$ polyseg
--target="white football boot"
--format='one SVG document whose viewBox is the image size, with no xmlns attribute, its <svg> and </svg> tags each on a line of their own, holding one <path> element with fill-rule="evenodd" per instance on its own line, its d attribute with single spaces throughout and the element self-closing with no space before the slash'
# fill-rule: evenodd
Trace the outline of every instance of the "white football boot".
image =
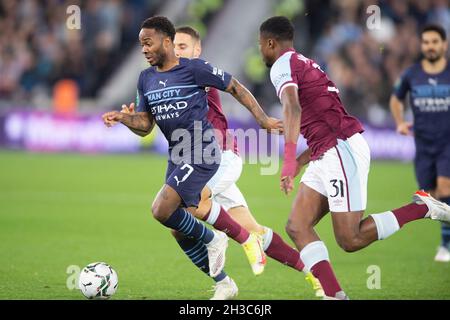
<svg viewBox="0 0 450 320">
<path fill-rule="evenodd" d="M 231 300 L 235 298 L 238 294 L 238 288 L 235 282 L 228 276 L 226 278 L 218 282 L 213 286 L 214 294 L 214 296 L 209 300 Z"/>
<path fill-rule="evenodd" d="M 438 249 L 438 251 L 434 259 L 437 262 L 450 262 L 450 251 L 445 247 L 444 246 L 440 246 Z"/>
<path fill-rule="evenodd" d="M 328 296 L 323 296 L 323 300 L 350 300 L 348 296 L 346 295 L 344 291 L 338 291 L 334 297 Z"/>
<path fill-rule="evenodd" d="M 212 241 L 206 245 L 208 253 L 209 264 L 210 276 L 215 277 L 220 274 L 224 267 L 225 263 L 225 257 L 226 259 L 225 253 L 228 246 L 228 238 L 226 234 L 220 231 L 212 230 L 214 234 L 214 237 Z"/>
<path fill-rule="evenodd" d="M 434 220 L 437 220 L 446 222 L 450 222 L 450 206 L 433 198 L 431 195 L 422 190 L 416 192 L 413 196 L 413 201 L 417 204 L 424 204 L 428 207 L 428 211 L 424 218 L 430 218 Z"/>
</svg>

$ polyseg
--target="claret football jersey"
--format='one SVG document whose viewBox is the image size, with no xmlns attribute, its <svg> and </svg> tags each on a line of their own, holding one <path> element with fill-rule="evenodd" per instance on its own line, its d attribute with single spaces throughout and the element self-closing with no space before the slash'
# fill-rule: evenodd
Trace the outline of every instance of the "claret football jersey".
<svg viewBox="0 0 450 320">
<path fill-rule="evenodd" d="M 293 49 L 289 49 L 278 58 L 271 68 L 270 73 L 271 80 L 276 90 L 277 95 L 281 100 L 281 94 L 286 87 L 293 86 L 297 89 L 300 104 L 302 112 L 301 119 L 301 133 L 306 139 L 308 146 L 311 150 L 311 160 L 316 160 L 325 152 L 337 144 L 337 139 L 345 140 L 356 133 L 363 132 L 362 124 L 355 118 L 347 113 L 338 95 L 339 91 L 333 83 L 314 61 L 298 53 Z"/>
</svg>

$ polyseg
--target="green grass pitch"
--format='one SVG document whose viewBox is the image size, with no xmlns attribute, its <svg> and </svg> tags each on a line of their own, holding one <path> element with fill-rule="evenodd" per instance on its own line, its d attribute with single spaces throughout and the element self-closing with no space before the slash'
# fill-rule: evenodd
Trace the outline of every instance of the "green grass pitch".
<svg viewBox="0 0 450 320">
<path fill-rule="evenodd" d="M 212 293 L 208 292 L 213 282 L 191 264 L 166 229 L 151 217 L 150 206 L 154 196 L 162 184 L 165 171 L 165 158 L 149 154 L 119 155 L 32 154 L 22 152 L 1 151 L 0 159 L 0 299 L 84 299 L 78 290 L 69 290 L 66 283 L 73 284 L 73 275 L 66 273 L 70 265 L 82 266 L 95 261 L 105 261 L 115 268 L 119 276 L 119 288 L 113 299 L 208 299 Z M 352 299 L 450 299 L 450 264 L 434 263 L 433 258 L 440 239 L 440 224 L 430 220 L 411 223 L 390 238 L 376 243 L 356 253 L 346 253 L 336 245 L 330 220 L 327 216 L 318 226 L 319 233 L 327 245 L 335 271 L 344 289 Z M 269 259 L 265 273 L 259 277 L 253 276 L 240 246 L 230 240 L 226 270 L 236 281 L 240 290 L 239 299 L 314 299 L 313 292 L 300 273 Z M 285 224 L 293 196 L 286 197 L 278 189 L 278 176 L 260 176 L 258 165 L 246 165 L 239 183 L 252 211 L 260 223 L 271 227 L 292 244 L 284 230 Z M 409 201 L 416 187 L 411 163 L 374 162 L 370 172 L 368 192 L 368 213 L 376 213 L 395 208 Z M 381 270 L 381 289 L 368 289 L 367 282 L 370 275 L 366 270 L 375 264 Z"/>
</svg>

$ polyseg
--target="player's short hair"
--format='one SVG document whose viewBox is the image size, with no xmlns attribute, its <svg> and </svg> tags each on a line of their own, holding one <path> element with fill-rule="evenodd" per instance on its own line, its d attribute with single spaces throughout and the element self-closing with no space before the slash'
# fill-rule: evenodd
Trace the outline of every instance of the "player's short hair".
<svg viewBox="0 0 450 320">
<path fill-rule="evenodd" d="M 423 27 L 421 31 L 421 35 L 426 32 L 433 31 L 438 33 L 443 41 L 446 41 L 446 34 L 445 30 L 442 26 L 435 24 L 428 24 Z"/>
<path fill-rule="evenodd" d="M 193 38 L 198 41 L 200 40 L 200 35 L 198 31 L 194 28 L 190 26 L 183 26 L 176 28 L 176 33 L 182 33 L 190 35 Z"/>
<path fill-rule="evenodd" d="M 283 41 L 286 40 L 292 41 L 294 37 L 294 27 L 290 20 L 286 17 L 282 16 L 275 16 L 268 19 L 261 24 L 260 29 L 260 33 L 266 35 L 273 36 L 275 39 Z"/>
<path fill-rule="evenodd" d="M 155 29 L 158 32 L 162 33 L 171 38 L 172 42 L 174 40 L 175 34 L 175 28 L 171 21 L 167 18 L 163 16 L 154 16 L 147 19 L 142 23 L 141 28 L 151 29 Z"/>
</svg>

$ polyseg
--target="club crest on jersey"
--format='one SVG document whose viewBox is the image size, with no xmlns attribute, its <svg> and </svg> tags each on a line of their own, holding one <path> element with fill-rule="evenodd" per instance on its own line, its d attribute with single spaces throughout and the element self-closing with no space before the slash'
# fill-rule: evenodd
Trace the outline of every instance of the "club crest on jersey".
<svg viewBox="0 0 450 320">
<path fill-rule="evenodd" d="M 428 83 L 431 85 L 436 86 L 438 83 L 437 79 L 433 78 L 428 78 Z"/>
</svg>

